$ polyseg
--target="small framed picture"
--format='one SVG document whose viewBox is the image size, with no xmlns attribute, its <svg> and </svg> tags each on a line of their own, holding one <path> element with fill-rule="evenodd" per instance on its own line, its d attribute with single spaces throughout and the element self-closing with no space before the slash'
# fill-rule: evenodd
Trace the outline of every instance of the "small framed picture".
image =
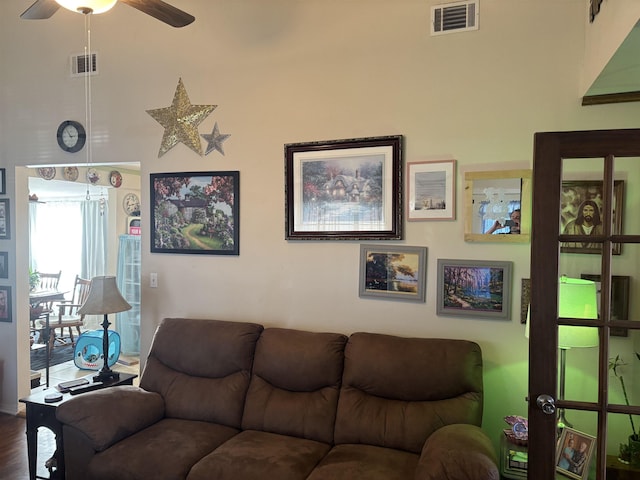
<svg viewBox="0 0 640 480">
<path fill-rule="evenodd" d="M 381 240 L 402 239 L 402 135 L 326 141 L 307 143 L 294 143 L 285 145 L 285 240 Z"/>
<path fill-rule="evenodd" d="M 589 467 L 595 444 L 595 437 L 578 431 L 571 428 L 565 427 L 558 441 L 556 456 L 556 471 L 568 477 L 579 480 L 586 480 L 589 475 Z"/>
<path fill-rule="evenodd" d="M 4 195 L 5 193 L 6 195 L 6 169 L 4 168 L 0 168 L 0 194 Z"/>
<path fill-rule="evenodd" d="M 438 275 L 437 306 L 436 310 L 438 315 L 465 316 L 506 320 L 510 319 L 511 290 L 512 274 L 512 262 L 498 261 L 458 260 L 438 259 L 437 269 Z"/>
<path fill-rule="evenodd" d="M 10 203 L 9 199 L 0 199 L 0 239 L 10 239 Z"/>
<path fill-rule="evenodd" d="M 239 255 L 239 171 L 221 171 L 219 172 L 190 172 L 156 173 L 150 175 L 151 211 L 151 253 L 157 253 L 227 255 Z"/>
<path fill-rule="evenodd" d="M 11 294 L 11 286 L 0 286 L 0 322 L 12 322 Z"/>
<path fill-rule="evenodd" d="M 0 252 L 0 279 L 8 279 L 8 252 Z"/>
<path fill-rule="evenodd" d="M 359 297 L 380 297 L 389 299 L 425 302 L 426 264 L 427 247 L 415 247 L 372 245 L 361 245 L 360 252 L 360 272 Z"/>
<path fill-rule="evenodd" d="M 408 188 L 407 213 L 407 221 L 436 220 L 455 220 L 455 160 L 444 160 L 440 161 L 414 162 L 407 163 L 407 184 Z"/>
</svg>

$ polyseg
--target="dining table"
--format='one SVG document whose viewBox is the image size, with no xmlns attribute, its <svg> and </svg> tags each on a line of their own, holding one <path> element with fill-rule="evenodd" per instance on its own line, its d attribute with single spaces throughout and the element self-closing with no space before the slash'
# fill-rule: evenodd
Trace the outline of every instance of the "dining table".
<svg viewBox="0 0 640 480">
<path fill-rule="evenodd" d="M 67 291 L 55 290 L 36 290 L 29 293 L 29 299 L 30 309 L 35 309 L 42 304 L 46 304 L 57 301 L 64 301 Z M 45 384 L 48 389 L 49 386 L 50 354 L 50 349 L 53 344 L 51 336 L 56 334 L 50 329 L 50 310 L 43 310 L 37 318 L 39 319 L 43 319 L 45 324 L 41 337 L 44 341 L 46 346 L 45 373 Z"/>
</svg>

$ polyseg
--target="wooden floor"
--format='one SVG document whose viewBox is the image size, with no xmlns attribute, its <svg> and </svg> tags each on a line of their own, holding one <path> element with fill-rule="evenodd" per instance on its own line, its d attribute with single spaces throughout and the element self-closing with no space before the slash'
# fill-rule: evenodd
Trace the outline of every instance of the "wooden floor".
<svg viewBox="0 0 640 480">
<path fill-rule="evenodd" d="M 0 413 L 0 480 L 29 480 L 26 434 L 26 420 L 24 416 L 24 405 L 21 402 L 18 416 Z M 55 449 L 55 438 L 51 431 L 43 427 L 38 431 L 38 458 L 36 463 L 38 476 L 46 479 L 49 475 L 44 463 L 53 455 Z M 88 371 L 78 370 L 72 361 L 52 367 L 50 373 L 50 389 L 58 383 L 87 375 Z M 129 366 L 117 364 L 112 368 L 118 372 L 139 374 L 139 364 Z M 44 385 L 44 369 L 42 375 L 43 385 L 32 391 L 47 389 Z M 136 378 L 134 385 L 139 384 Z"/>
<path fill-rule="evenodd" d="M 26 421 L 24 417 L 0 413 L 0 479 L 23 480 L 29 480 L 28 470 L 26 433 Z M 38 449 L 37 472 L 38 476 L 48 477 L 48 473 L 44 465 L 47 459 L 51 457 L 55 449 L 55 440 L 53 435 L 47 428 L 41 428 L 38 435 L 39 441 Z"/>
</svg>

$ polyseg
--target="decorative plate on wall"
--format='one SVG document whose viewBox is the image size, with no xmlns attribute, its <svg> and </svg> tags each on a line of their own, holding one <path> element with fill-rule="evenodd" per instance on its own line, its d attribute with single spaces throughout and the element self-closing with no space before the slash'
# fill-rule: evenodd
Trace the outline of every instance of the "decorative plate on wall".
<svg viewBox="0 0 640 480">
<path fill-rule="evenodd" d="M 53 167 L 43 167 L 37 169 L 37 172 L 40 177 L 46 180 L 50 180 L 54 178 L 56 174 L 56 169 Z"/>
<path fill-rule="evenodd" d="M 78 168 L 76 167 L 64 167 L 63 174 L 64 178 L 69 181 L 75 181 L 78 179 L 79 173 Z"/>
<path fill-rule="evenodd" d="M 122 185 L 122 176 L 119 171 L 115 170 L 114 170 L 110 172 L 110 183 L 113 187 L 118 188 Z"/>
<path fill-rule="evenodd" d="M 100 175 L 98 171 L 94 168 L 89 168 L 87 171 L 87 180 L 92 184 L 96 184 L 100 179 Z"/>
</svg>

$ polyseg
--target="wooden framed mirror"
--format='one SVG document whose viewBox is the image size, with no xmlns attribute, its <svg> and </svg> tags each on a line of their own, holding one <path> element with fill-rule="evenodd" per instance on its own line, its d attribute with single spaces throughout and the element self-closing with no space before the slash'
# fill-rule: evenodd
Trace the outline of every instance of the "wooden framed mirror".
<svg viewBox="0 0 640 480">
<path fill-rule="evenodd" d="M 532 186 L 531 182 L 532 170 L 520 170 L 490 171 L 465 172 L 465 241 L 476 242 L 525 243 L 530 242 L 531 222 L 531 198 Z"/>
</svg>

